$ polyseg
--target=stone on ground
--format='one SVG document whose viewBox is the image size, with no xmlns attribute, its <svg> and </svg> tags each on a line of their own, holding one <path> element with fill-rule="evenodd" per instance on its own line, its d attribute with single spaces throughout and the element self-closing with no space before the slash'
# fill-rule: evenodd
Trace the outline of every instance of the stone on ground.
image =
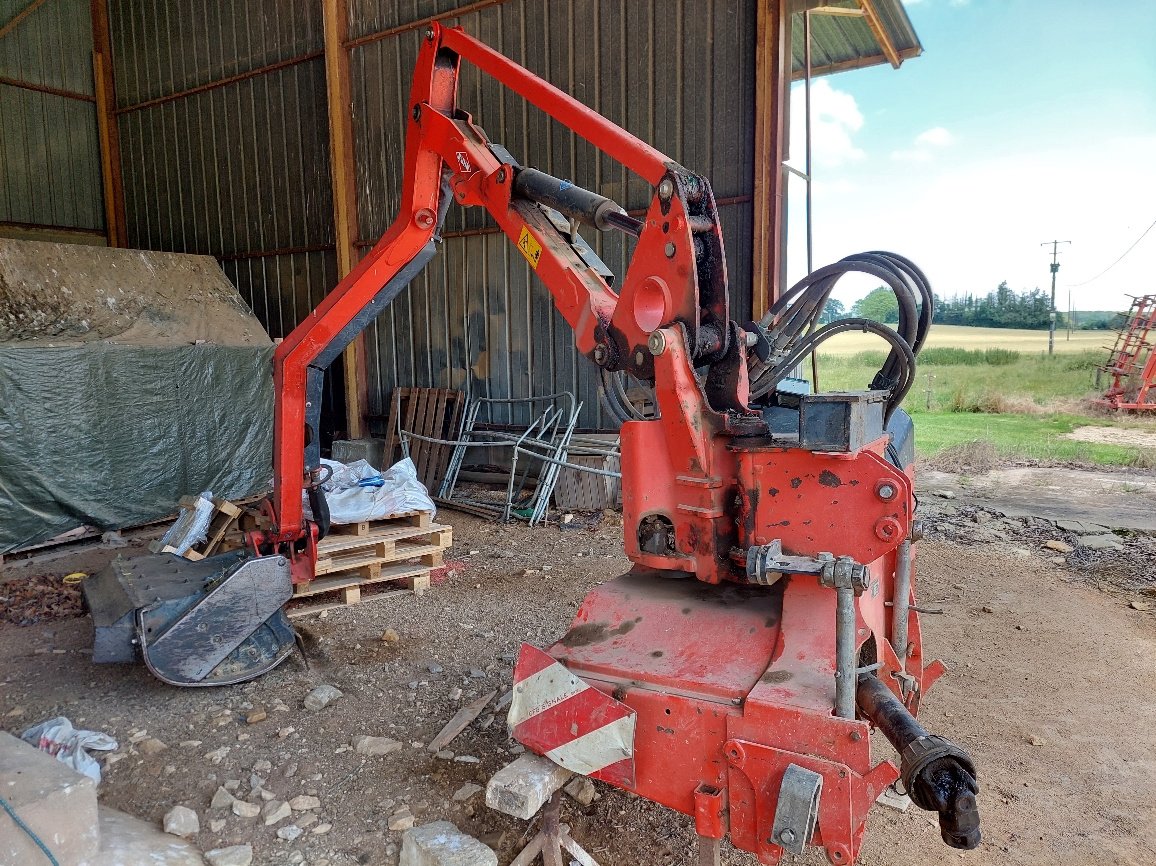
<svg viewBox="0 0 1156 866">
<path fill-rule="evenodd" d="M 498 861 L 495 853 L 478 839 L 463 833 L 449 821 L 439 821 L 411 829 L 404 833 L 399 866 L 497 866 Z"/>
<path fill-rule="evenodd" d="M 334 701 L 343 697 L 343 693 L 334 686 L 327 684 L 322 684 L 313 689 L 304 699 L 304 705 L 307 709 L 314 710 L 320 710 Z"/>
<path fill-rule="evenodd" d="M 61 762 L 10 734 L 0 732 L 0 793 L 29 828 L 49 844 L 60 862 L 78 863 L 93 857 L 99 849 L 99 839 L 96 786 L 93 780 L 76 772 Z M 0 814 L 0 864 L 31 864 L 46 861 L 43 854 L 27 835 L 17 830 L 7 814 Z"/>
<path fill-rule="evenodd" d="M 1124 546 L 1123 541 L 1117 536 L 1110 533 L 1105 534 L 1084 536 L 1079 539 L 1080 546 L 1090 550 L 1122 549 Z"/>
<path fill-rule="evenodd" d="M 370 756 L 383 756 L 399 750 L 404 746 L 401 742 L 389 738 L 363 735 L 357 735 L 352 738 L 352 745 L 355 753 Z"/>
<path fill-rule="evenodd" d="M 101 805 L 99 812 L 100 851 L 95 856 L 84 862 L 84 866 L 204 866 L 205 862 L 198 850 L 191 843 L 162 832 L 153 824 Z M 41 856 L 40 860 L 17 860 L 19 864 L 48 862 Z"/>
<path fill-rule="evenodd" d="M 199 819 L 196 812 L 184 806 L 178 805 L 169 810 L 163 818 L 163 829 L 168 834 L 184 838 L 194 835 L 200 831 Z"/>
<path fill-rule="evenodd" d="M 291 815 L 291 808 L 287 802 L 276 800 L 267 802 L 262 812 L 265 825 L 270 826 L 283 820 Z"/>
<path fill-rule="evenodd" d="M 584 776 L 577 776 L 566 784 L 564 788 L 565 793 L 583 806 L 588 806 L 598 798 L 598 795 L 592 780 Z"/>
<path fill-rule="evenodd" d="M 251 866 L 253 859 L 253 850 L 251 845 L 245 844 L 210 850 L 204 853 L 210 866 Z"/>
<path fill-rule="evenodd" d="M 568 770 L 543 757 L 528 752 L 494 774 L 487 785 L 486 798 L 487 806 L 508 815 L 526 820 L 531 819 L 549 799 L 551 795 L 565 784 L 573 774 Z"/>
</svg>

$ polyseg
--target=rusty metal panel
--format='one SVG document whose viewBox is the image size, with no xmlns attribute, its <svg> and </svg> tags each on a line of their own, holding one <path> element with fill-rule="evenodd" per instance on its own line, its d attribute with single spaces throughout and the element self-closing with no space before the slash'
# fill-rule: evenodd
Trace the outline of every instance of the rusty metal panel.
<svg viewBox="0 0 1156 866">
<path fill-rule="evenodd" d="M 735 318 L 749 316 L 751 204 L 753 182 L 755 6 L 754 0 L 571 0 L 564 4 L 517 0 L 489 4 L 376 0 L 351 0 L 351 24 L 355 37 L 395 27 L 398 33 L 354 47 L 351 61 L 361 237 L 375 241 L 395 217 L 400 189 L 409 79 L 422 31 L 403 25 L 464 6 L 476 9 L 446 24 L 460 23 L 480 39 L 708 177 L 721 200 L 739 200 L 721 206 Z M 571 390 L 585 403 L 581 425 L 600 428 L 607 422 L 598 403 L 596 370 L 575 352 L 570 328 L 554 309 L 548 292 L 482 211 L 450 208 L 442 251 L 427 270 L 377 322 L 369 339 L 370 414 L 385 416 L 393 387 L 449 385 L 466 388 L 480 396 L 519 397 Z M 629 209 L 647 206 L 649 188 L 578 137 L 465 66 L 461 75 L 459 105 L 522 162 L 612 196 Z M 623 275 L 633 242 L 614 234 L 589 238 L 616 274 Z M 504 420 L 526 421 L 510 413 Z"/>
<path fill-rule="evenodd" d="M 95 104 L 91 101 L 0 83 L 0 220 L 103 231 L 104 217 Z M 55 0 L 40 6 L 0 41 L 0 76 L 27 84 L 89 96 L 94 92 L 91 55 L 92 31 L 89 0 Z M 0 21 L 8 22 L 27 6 L 27 0 L 0 0 Z"/>
</svg>

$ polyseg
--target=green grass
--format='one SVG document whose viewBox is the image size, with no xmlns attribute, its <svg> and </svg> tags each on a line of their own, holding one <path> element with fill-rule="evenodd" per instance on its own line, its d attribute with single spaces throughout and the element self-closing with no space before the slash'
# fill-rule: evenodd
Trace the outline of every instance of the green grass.
<svg viewBox="0 0 1156 866">
<path fill-rule="evenodd" d="M 1092 413 L 1090 399 L 1098 395 L 1094 372 L 1106 353 L 1088 350 L 1049 356 L 1035 352 L 997 351 L 975 347 L 931 347 L 921 354 L 917 381 L 903 404 L 916 420 L 916 447 L 921 459 L 941 468 L 987 468 L 1010 459 L 1111 466 L 1155 467 L 1156 453 L 1151 449 L 1084 442 L 1063 438 L 1079 426 L 1154 427 L 1134 418 Z M 866 387 L 884 360 L 884 352 L 872 350 L 847 355 L 820 351 L 819 378 L 821 390 L 858 390 Z"/>
<path fill-rule="evenodd" d="M 921 356 L 916 383 L 907 397 L 905 407 L 910 412 L 931 411 L 1001 411 L 1078 410 L 1080 402 L 1097 394 L 1094 382 L 1095 368 L 1102 360 L 1100 353 L 1089 351 L 1051 356 L 1031 354 L 1009 357 L 1009 353 L 992 353 L 982 362 L 976 362 L 976 355 L 967 352 L 963 363 L 949 363 L 961 359 L 943 350 L 930 348 Z M 860 389 L 867 385 L 883 361 L 883 352 L 867 351 L 849 355 L 831 355 L 820 350 L 819 379 L 822 390 Z"/>
<path fill-rule="evenodd" d="M 966 464 L 970 447 L 977 442 L 989 442 L 997 457 L 1040 461 L 1118 466 L 1151 467 L 1156 461 L 1152 453 L 1139 448 L 1076 441 L 1062 438 L 1077 427 L 1104 422 L 1086 417 L 1066 414 L 1037 415 L 934 412 L 923 411 L 915 417 L 917 453 L 924 458 L 931 458 L 939 468 L 951 468 L 953 456 Z"/>
</svg>

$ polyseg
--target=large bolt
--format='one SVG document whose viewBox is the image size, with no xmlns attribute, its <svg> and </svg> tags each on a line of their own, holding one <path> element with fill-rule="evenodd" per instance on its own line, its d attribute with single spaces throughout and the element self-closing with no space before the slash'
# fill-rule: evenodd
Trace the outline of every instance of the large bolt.
<svg viewBox="0 0 1156 866">
<path fill-rule="evenodd" d="M 644 365 L 645 359 L 644 353 L 639 349 L 635 354 L 634 359 L 636 366 L 640 367 Z"/>
<path fill-rule="evenodd" d="M 883 481 L 878 484 L 876 488 L 876 493 L 879 498 L 884 501 L 890 501 L 896 496 L 897 492 L 895 485 L 887 481 Z"/>
<path fill-rule="evenodd" d="M 779 837 L 780 841 L 785 845 L 792 845 L 796 839 L 796 834 L 789 828 L 785 828 L 780 832 Z"/>
<path fill-rule="evenodd" d="M 664 335 L 661 331 L 653 331 L 648 338 L 648 347 L 652 355 L 657 357 L 663 354 L 666 349 L 666 339 Z"/>
<path fill-rule="evenodd" d="M 666 242 L 664 249 L 665 255 L 669 258 L 674 258 L 676 251 L 676 245 L 672 242 Z"/>
<path fill-rule="evenodd" d="M 658 193 L 661 199 L 668 199 L 673 195 L 674 189 L 674 183 L 668 178 L 664 178 L 660 183 L 658 187 Z"/>
</svg>

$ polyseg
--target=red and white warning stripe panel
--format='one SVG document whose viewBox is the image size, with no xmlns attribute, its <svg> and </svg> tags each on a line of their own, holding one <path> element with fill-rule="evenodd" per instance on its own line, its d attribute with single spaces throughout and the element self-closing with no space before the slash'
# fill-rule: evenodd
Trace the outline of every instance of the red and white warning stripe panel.
<svg viewBox="0 0 1156 866">
<path fill-rule="evenodd" d="M 574 772 L 626 787 L 634 785 L 634 740 L 636 715 L 633 709 L 585 683 L 546 653 L 528 644 L 523 644 L 514 672 L 513 694 L 507 721 L 513 737 L 531 750 Z"/>
</svg>

